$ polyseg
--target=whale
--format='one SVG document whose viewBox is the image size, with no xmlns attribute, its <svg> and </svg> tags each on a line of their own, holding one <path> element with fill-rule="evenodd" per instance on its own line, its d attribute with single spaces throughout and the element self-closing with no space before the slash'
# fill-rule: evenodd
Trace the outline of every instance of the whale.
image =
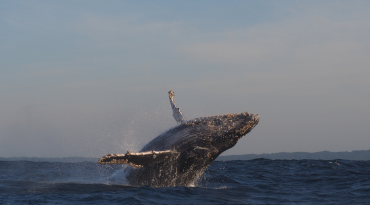
<svg viewBox="0 0 370 205">
<path fill-rule="evenodd" d="M 232 114 L 219 115 L 196 118 L 188 121 L 174 102 L 174 92 L 169 90 L 169 97 L 174 117 L 178 125 L 166 131 L 155 138 L 147 144 L 138 152 L 129 152 L 122 154 L 108 154 L 99 159 L 98 163 L 103 164 L 129 164 L 125 169 L 126 180 L 133 186 L 169 187 L 180 186 L 192 186 L 196 181 L 215 160 L 220 154 L 234 146 L 238 141 L 242 137 L 249 133 L 259 122 L 259 115 L 247 112 Z"/>
</svg>

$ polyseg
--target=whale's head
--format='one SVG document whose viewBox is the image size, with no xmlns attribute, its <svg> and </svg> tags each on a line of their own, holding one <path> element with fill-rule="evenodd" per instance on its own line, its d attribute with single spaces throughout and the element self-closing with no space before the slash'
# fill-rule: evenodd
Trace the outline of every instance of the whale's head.
<svg viewBox="0 0 370 205">
<path fill-rule="evenodd" d="M 197 118 L 193 120 L 187 122 L 186 124 L 193 127 L 190 132 L 192 132 L 191 134 L 199 136 L 196 139 L 198 146 L 206 148 L 212 151 L 210 153 L 216 157 L 224 151 L 231 148 L 236 144 L 239 139 L 248 133 L 258 124 L 259 120 L 259 114 L 251 114 L 248 112 L 237 114 L 233 114 L 221 115 L 209 117 Z"/>
</svg>

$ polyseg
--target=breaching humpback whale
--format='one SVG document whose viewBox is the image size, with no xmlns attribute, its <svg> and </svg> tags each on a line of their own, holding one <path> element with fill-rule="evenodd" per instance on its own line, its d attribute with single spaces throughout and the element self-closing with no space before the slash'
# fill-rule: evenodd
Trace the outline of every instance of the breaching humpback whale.
<svg viewBox="0 0 370 205">
<path fill-rule="evenodd" d="M 125 171 L 127 179 L 132 186 L 142 186 L 144 185 L 156 187 L 181 186 L 188 186 L 192 184 L 221 153 L 235 145 L 240 138 L 250 132 L 259 123 L 259 115 L 247 113 L 220 115 L 208 117 L 197 118 L 187 121 L 180 110 L 175 104 L 173 98 L 175 93 L 169 90 L 169 97 L 175 120 L 180 124 L 155 138 L 142 148 L 140 152 L 136 153 L 116 154 L 112 154 L 106 155 L 97 162 L 103 164 L 128 164 L 132 167 L 127 167 Z"/>
</svg>

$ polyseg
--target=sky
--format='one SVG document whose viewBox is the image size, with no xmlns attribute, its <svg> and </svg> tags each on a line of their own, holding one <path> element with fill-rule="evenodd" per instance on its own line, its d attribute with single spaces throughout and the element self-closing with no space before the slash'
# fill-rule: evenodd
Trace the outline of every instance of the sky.
<svg viewBox="0 0 370 205">
<path fill-rule="evenodd" d="M 167 91 L 174 90 L 176 103 L 188 120 L 192 118 L 248 111 L 260 115 L 260 122 L 249 134 L 240 139 L 236 146 L 222 155 L 289 152 L 346 151 L 370 149 L 370 24 L 370 1 L 330 1 L 237 1 L 93 1 L 1 0 L 0 8 L 0 157 L 98 157 L 110 153 L 124 153 L 128 151 L 138 151 L 153 138 L 176 125 L 168 99 Z"/>
</svg>

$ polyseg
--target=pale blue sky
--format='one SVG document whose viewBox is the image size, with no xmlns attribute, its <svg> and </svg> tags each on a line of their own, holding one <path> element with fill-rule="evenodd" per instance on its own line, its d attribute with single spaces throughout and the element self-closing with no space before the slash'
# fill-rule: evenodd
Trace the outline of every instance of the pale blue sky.
<svg viewBox="0 0 370 205">
<path fill-rule="evenodd" d="M 304 151 L 346 151 L 370 149 L 370 37 L 370 1 L 364 1 L 26 1 L 4 1 L 0 2 L 0 131 L 0 157 L 24 156 L 47 157 L 87 156 L 98 157 L 104 154 L 139 150 L 142 146 L 162 132 L 176 125 L 172 117 L 167 95 L 168 90 L 175 90 L 175 100 L 187 119 L 204 116 L 248 111 L 261 115 L 260 124 L 249 134 L 241 139 L 235 147 L 224 154 L 266 153 Z"/>
</svg>

